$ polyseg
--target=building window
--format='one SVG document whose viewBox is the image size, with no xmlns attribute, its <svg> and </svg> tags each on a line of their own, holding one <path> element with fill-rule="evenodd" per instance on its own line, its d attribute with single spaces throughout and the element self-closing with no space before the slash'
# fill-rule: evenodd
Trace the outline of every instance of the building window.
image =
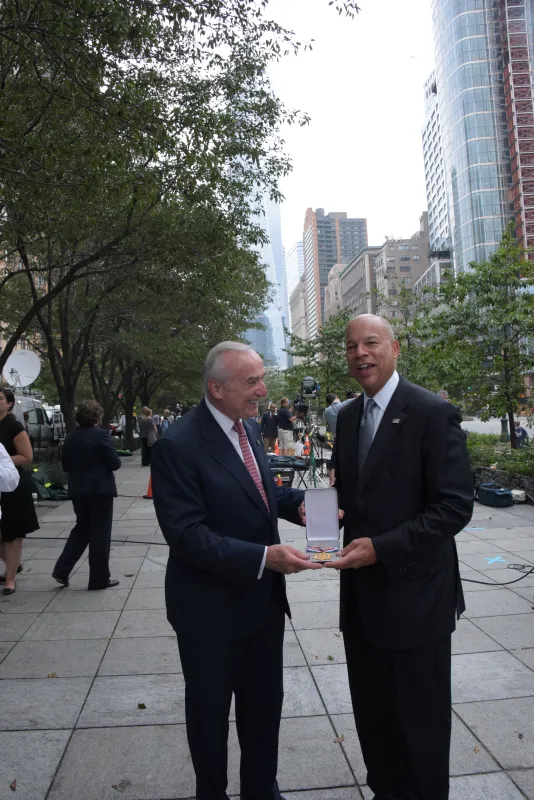
<svg viewBox="0 0 534 800">
<path fill-rule="evenodd" d="M 400 261 L 409 261 L 411 260 L 410 256 L 401 256 L 400 259 Z"/>
<path fill-rule="evenodd" d="M 411 266 L 409 265 L 400 265 L 400 271 L 403 272 L 411 272 Z"/>
</svg>

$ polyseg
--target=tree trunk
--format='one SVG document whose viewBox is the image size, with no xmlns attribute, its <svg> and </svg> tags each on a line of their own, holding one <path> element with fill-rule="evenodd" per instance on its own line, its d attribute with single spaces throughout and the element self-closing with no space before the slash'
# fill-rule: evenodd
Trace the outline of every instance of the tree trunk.
<svg viewBox="0 0 534 800">
<path fill-rule="evenodd" d="M 133 387 L 132 372 L 132 366 L 130 365 L 122 372 L 124 391 L 123 399 L 126 423 L 125 430 L 125 448 L 133 450 L 134 441 L 133 432 L 133 414 L 135 403 L 135 392 Z"/>
<path fill-rule="evenodd" d="M 63 385 L 64 386 L 58 386 L 58 391 L 60 404 L 64 419 L 67 433 L 71 433 L 76 428 L 75 409 L 75 397 L 74 390 Z"/>
<path fill-rule="evenodd" d="M 516 449 L 518 445 L 515 431 L 514 422 L 514 409 L 508 410 L 507 414 L 509 422 L 510 440 L 511 448 Z"/>
</svg>

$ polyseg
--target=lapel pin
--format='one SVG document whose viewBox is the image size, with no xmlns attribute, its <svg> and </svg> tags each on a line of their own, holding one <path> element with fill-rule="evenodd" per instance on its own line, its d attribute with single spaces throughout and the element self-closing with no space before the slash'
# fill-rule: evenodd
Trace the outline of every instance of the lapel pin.
<svg viewBox="0 0 534 800">
<path fill-rule="evenodd" d="M 392 420 L 392 422 L 393 424 L 398 423 L 400 423 L 400 419 L 398 418 L 396 418 Z"/>
</svg>

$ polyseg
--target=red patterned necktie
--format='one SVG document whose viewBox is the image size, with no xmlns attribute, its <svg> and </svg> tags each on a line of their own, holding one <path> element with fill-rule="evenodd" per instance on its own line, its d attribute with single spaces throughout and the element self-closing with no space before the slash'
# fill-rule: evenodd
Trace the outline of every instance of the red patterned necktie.
<svg viewBox="0 0 534 800">
<path fill-rule="evenodd" d="M 244 463 L 256 486 L 268 510 L 270 510 L 268 501 L 262 481 L 251 450 L 247 435 L 240 419 L 234 423 L 232 430 L 238 434 L 240 447 L 243 457 Z"/>
</svg>

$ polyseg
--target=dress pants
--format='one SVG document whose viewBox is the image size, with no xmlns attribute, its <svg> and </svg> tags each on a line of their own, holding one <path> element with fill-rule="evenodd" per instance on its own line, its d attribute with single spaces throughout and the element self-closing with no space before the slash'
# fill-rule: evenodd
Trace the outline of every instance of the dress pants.
<svg viewBox="0 0 534 800">
<path fill-rule="evenodd" d="M 145 437 L 140 438 L 141 446 L 141 454 L 142 466 L 150 466 L 150 448 L 148 444 L 148 439 Z"/>
<path fill-rule="evenodd" d="M 100 495 L 89 495 L 73 499 L 73 505 L 76 516 L 76 523 L 70 534 L 62 553 L 56 563 L 54 570 L 55 574 L 67 580 L 72 570 L 83 554 L 85 550 L 89 545 L 89 589 L 97 589 L 104 588 L 110 580 L 109 559 L 113 512 L 113 497 Z"/>
<path fill-rule="evenodd" d="M 378 800 L 449 800 L 449 759 L 451 724 L 451 639 L 450 635 L 425 648 L 399 651 L 378 648 L 367 641 L 358 627 L 350 627 L 343 632 L 352 702 L 357 730 L 367 770 L 367 782 Z"/>
<path fill-rule="evenodd" d="M 271 448 L 274 453 L 275 444 L 276 446 L 277 437 L 265 436 L 263 437 L 264 449 L 265 453 L 267 453 Z"/>
<path fill-rule="evenodd" d="M 234 693 L 237 732 L 241 751 L 240 774 L 241 800 L 280 800 L 281 796 L 276 782 L 279 729 L 283 697 L 282 653 L 284 630 L 284 612 L 279 602 L 274 597 L 267 627 L 253 636 L 231 641 L 207 641 L 178 634 L 178 643 L 185 683 L 185 706 L 187 735 L 196 777 L 196 800 L 227 800 L 227 745 L 231 700 Z"/>
</svg>

